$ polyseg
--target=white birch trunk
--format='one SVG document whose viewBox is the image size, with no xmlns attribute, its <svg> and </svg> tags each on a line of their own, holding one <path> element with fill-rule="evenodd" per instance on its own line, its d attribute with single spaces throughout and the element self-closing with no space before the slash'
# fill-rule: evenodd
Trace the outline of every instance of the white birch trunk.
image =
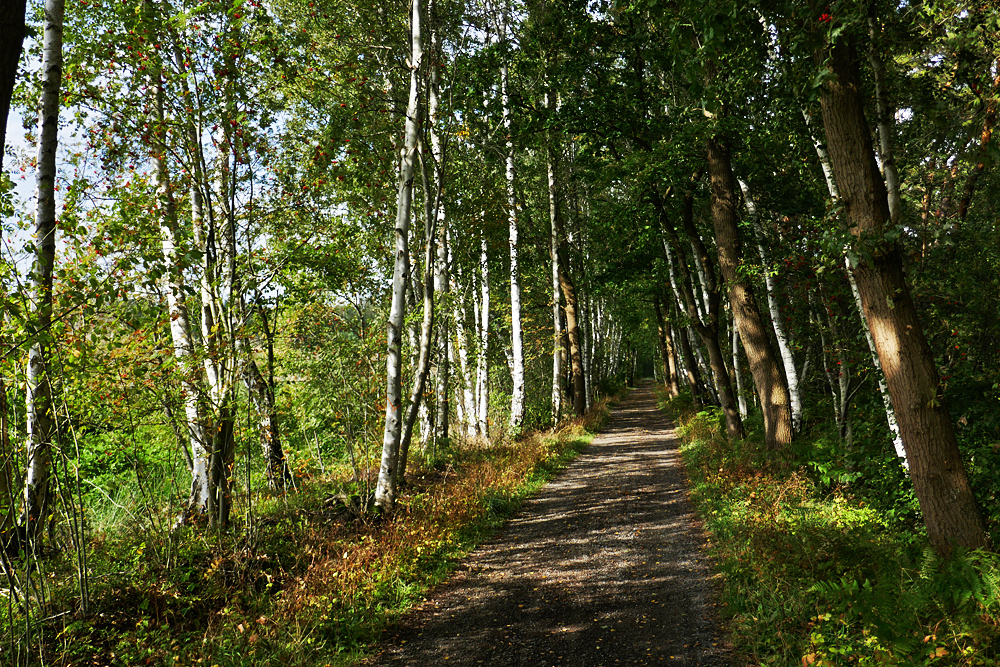
<svg viewBox="0 0 1000 667">
<path fill-rule="evenodd" d="M 460 421 L 463 425 L 467 437 L 472 438 L 476 436 L 475 426 L 476 418 L 475 383 L 475 376 L 470 367 L 469 354 L 468 334 L 465 323 L 465 315 L 467 311 L 466 298 L 463 290 L 458 285 L 454 290 L 456 308 L 455 313 L 456 343 L 459 371 L 461 382 Z M 474 306 L 478 311 L 478 305 L 473 298 Z M 460 278 L 460 273 L 456 272 Z"/>
<path fill-rule="evenodd" d="M 434 302 L 434 260 L 436 256 L 435 242 L 437 218 L 435 208 L 437 194 L 431 188 L 426 162 L 423 158 L 423 143 L 418 141 L 422 182 L 424 194 L 424 277 L 422 289 L 423 315 L 419 338 L 417 360 L 414 366 L 414 373 L 409 405 L 401 434 L 399 460 L 397 466 L 397 483 L 402 482 L 405 476 L 413 430 L 420 408 L 425 405 L 424 392 L 429 372 L 435 313 Z"/>
<path fill-rule="evenodd" d="M 746 419 L 748 411 L 741 369 L 740 356 L 739 352 L 740 340 L 739 334 L 737 326 L 731 326 L 731 334 L 733 375 L 735 380 L 737 396 L 738 409 L 742 418 Z"/>
<path fill-rule="evenodd" d="M 878 40 L 878 31 L 877 20 L 872 16 L 868 16 L 870 41 L 869 61 L 871 65 L 875 87 L 879 157 L 881 169 L 886 182 L 888 203 L 891 223 L 894 226 L 898 225 L 901 211 L 900 181 L 895 162 L 891 131 L 891 110 L 889 105 L 884 62 L 877 48 Z"/>
<path fill-rule="evenodd" d="M 449 438 L 451 366 L 452 347 L 450 340 L 449 318 L 442 316 L 439 321 L 438 334 L 438 361 L 435 393 L 437 398 L 434 439 Z M 435 287 L 441 296 L 442 302 L 446 303 L 450 292 L 449 275 L 450 252 L 445 218 L 442 214 L 438 221 L 440 240 L 438 248 L 437 270 L 435 276 Z"/>
<path fill-rule="evenodd" d="M 55 186 L 58 133 L 59 100 L 62 66 L 63 0 L 46 0 L 44 11 L 43 57 L 41 73 L 42 89 L 38 118 L 38 148 L 36 172 L 35 250 L 36 258 L 31 277 L 35 294 L 34 331 L 35 339 L 29 350 L 26 373 L 27 465 L 24 492 L 25 511 L 24 522 L 28 537 L 33 540 L 41 536 L 42 525 L 48 513 L 52 459 L 52 439 L 55 433 L 55 425 L 49 369 L 49 357 L 53 299 L 52 294 L 55 253 L 56 218 Z"/>
<path fill-rule="evenodd" d="M 550 222 L 550 249 L 553 325 L 553 348 L 551 406 L 553 423 L 558 423 L 562 417 L 563 379 L 562 359 L 564 354 L 563 345 L 563 333 L 561 307 L 561 292 L 559 276 L 558 247 L 559 243 L 557 218 L 558 214 L 557 185 L 553 152 L 549 139 L 546 144 L 549 216 Z M 549 93 L 545 93 L 545 107 L 550 108 Z"/>
<path fill-rule="evenodd" d="M 489 438 L 488 419 L 489 397 L 488 359 L 489 347 L 489 325 L 490 303 L 489 269 L 486 237 L 481 238 L 480 272 L 481 280 L 481 299 L 477 356 L 477 428 L 479 435 L 485 438 Z"/>
<path fill-rule="evenodd" d="M 445 303 L 449 292 L 447 231 L 445 209 L 441 195 L 443 191 L 445 154 L 441 136 L 440 96 L 440 67 L 431 66 L 428 73 L 428 115 L 430 143 L 434 164 L 435 197 L 434 212 L 439 240 L 437 247 L 437 260 L 434 275 L 434 287 L 440 296 L 439 300 Z M 448 438 L 450 368 L 449 363 L 449 333 L 448 318 L 442 315 L 439 319 L 437 335 L 437 365 L 435 377 L 435 403 L 434 424 L 429 424 L 431 433 L 424 436 L 423 444 L 426 450 L 429 439 Z M 436 0 L 429 0 L 428 11 L 432 57 L 436 61 L 443 58 L 441 33 L 439 27 Z M 425 400 L 424 408 L 430 407 Z"/>
<path fill-rule="evenodd" d="M 874 340 L 870 332 L 849 258 L 845 257 L 845 263 L 846 271 L 854 299 L 861 321 L 861 327 L 864 332 L 878 380 L 878 384 L 886 416 L 888 426 L 892 434 L 894 450 L 904 468 L 909 468 L 903 442 L 880 360 L 877 353 Z M 813 143 L 822 168 L 830 196 L 835 202 L 840 200 L 839 190 L 833 177 L 832 164 L 824 146 L 817 136 L 813 134 Z M 804 109 L 802 113 L 811 134 L 811 117 Z"/>
<path fill-rule="evenodd" d="M 736 179 L 743 194 L 746 208 L 754 228 L 758 253 L 760 257 L 765 283 L 767 301 L 773 327 L 786 377 L 791 407 L 793 431 L 797 432 L 801 429 L 802 415 L 802 400 L 799 379 L 794 358 L 789 341 L 790 337 L 781 316 L 770 257 L 763 241 L 764 233 L 752 195 L 747 184 L 741 179 Z"/>
<path fill-rule="evenodd" d="M 509 70 L 505 56 L 501 66 L 501 90 L 503 113 L 503 125 L 506 138 L 506 157 L 505 170 L 507 190 L 510 264 L 510 289 L 512 342 L 511 346 L 512 378 L 512 388 L 511 410 L 509 423 L 513 432 L 519 432 L 524 423 L 525 395 L 525 375 L 522 326 L 521 319 L 521 296 L 520 273 L 518 263 L 518 220 L 515 190 L 515 172 L 514 149 L 511 135 L 512 125 L 509 92 Z M 501 38 L 506 40 L 507 21 L 506 8 L 502 12 L 502 21 Z"/>
<path fill-rule="evenodd" d="M 418 125 L 420 109 L 419 72 L 422 63 L 421 0 L 412 0 L 410 20 L 410 88 L 404 130 L 404 145 L 401 151 L 395 229 L 395 254 L 392 299 L 387 326 L 387 390 L 386 413 L 380 469 L 375 494 L 375 503 L 384 512 L 389 513 L 393 510 L 396 497 L 397 468 L 403 416 L 401 376 L 402 366 L 401 338 L 405 312 L 405 291 L 407 282 L 409 226 L 411 213 L 413 182 L 418 141 Z"/>
<path fill-rule="evenodd" d="M 164 278 L 173 353 L 182 378 L 182 388 L 187 432 L 191 451 L 192 475 L 187 512 L 202 513 L 208 509 L 211 489 L 209 469 L 210 449 L 201 372 L 192 358 L 194 347 L 190 326 L 189 312 L 185 300 L 186 287 L 183 273 L 179 265 L 178 249 L 180 242 L 180 232 L 167 158 L 166 132 L 167 128 L 164 113 L 164 94 L 161 67 L 155 66 L 152 72 L 152 151 L 151 158 L 157 182 L 157 201 L 161 249 L 166 269 Z M 148 1 L 143 8 L 148 15 L 155 11 Z"/>
</svg>

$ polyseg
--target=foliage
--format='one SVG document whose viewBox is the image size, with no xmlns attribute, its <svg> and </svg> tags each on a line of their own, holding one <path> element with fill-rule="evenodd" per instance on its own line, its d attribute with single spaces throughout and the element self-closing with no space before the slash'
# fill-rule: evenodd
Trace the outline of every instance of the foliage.
<svg viewBox="0 0 1000 667">
<path fill-rule="evenodd" d="M 91 614 L 79 618 L 70 613 L 53 613 L 34 631 L 31 651 L 44 653 L 53 663 L 88 664 L 95 660 L 114 665 L 149 664 L 290 665 L 347 664 L 379 636 L 383 629 L 452 571 L 460 559 L 514 514 L 521 503 L 582 449 L 607 415 L 608 401 L 603 401 L 588 415 L 549 432 L 531 434 L 516 441 L 454 443 L 415 465 L 394 518 L 379 522 L 362 510 L 366 488 L 345 474 L 309 474 L 299 480 L 297 492 L 256 498 L 252 506 L 246 504 L 231 531 L 210 536 L 189 526 L 173 532 L 140 529 L 142 521 L 111 522 L 106 512 L 101 537 L 87 546 L 91 569 Z M 51 579 L 47 610 L 72 609 L 76 595 L 71 575 L 72 555 L 66 552 L 47 561 Z M 17 606 L 0 608 L 0 625 L 7 632 L 20 628 Z M 127 484 L 113 502 L 119 507 L 127 494 Z M 4 651 L 9 651 L 9 637 L 3 637 Z"/>
<path fill-rule="evenodd" d="M 692 497 L 710 535 L 712 550 L 725 581 L 721 596 L 735 646 L 746 659 L 762 665 L 993 665 L 1000 656 L 1000 558 L 989 552 L 964 553 L 943 562 L 925 544 L 910 516 L 899 516 L 897 502 L 887 501 L 880 484 L 858 484 L 859 472 L 833 468 L 824 455 L 821 441 L 816 448 L 803 445 L 796 459 L 774 468 L 761 465 L 761 452 L 753 440 L 725 443 L 716 410 L 696 413 L 682 399 L 664 403 L 664 408 L 679 423 L 678 434 L 686 441 L 681 451 L 693 486 Z M 872 467 L 863 471 L 865 480 L 888 476 Z"/>
</svg>

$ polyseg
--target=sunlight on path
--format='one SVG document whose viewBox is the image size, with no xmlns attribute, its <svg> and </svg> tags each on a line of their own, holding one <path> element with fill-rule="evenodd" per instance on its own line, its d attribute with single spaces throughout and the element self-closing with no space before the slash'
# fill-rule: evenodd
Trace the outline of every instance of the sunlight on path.
<svg viewBox="0 0 1000 667">
<path fill-rule="evenodd" d="M 502 532 L 468 558 L 461 569 L 421 607 L 388 632 L 382 653 L 368 660 L 368 665 L 571 665 L 576 666 L 665 664 L 684 665 L 726 665 L 724 648 L 712 618 L 710 567 L 686 492 L 675 437 L 666 418 L 657 409 L 652 386 L 633 389 L 586 451 L 540 492 Z"/>
</svg>

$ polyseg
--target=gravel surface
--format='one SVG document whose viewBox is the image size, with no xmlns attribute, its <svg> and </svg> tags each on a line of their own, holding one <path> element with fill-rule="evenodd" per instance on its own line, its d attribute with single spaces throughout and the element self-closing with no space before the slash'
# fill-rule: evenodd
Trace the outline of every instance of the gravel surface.
<svg viewBox="0 0 1000 667">
<path fill-rule="evenodd" d="M 469 556 L 448 582 L 433 591 L 427 601 L 402 618 L 363 665 L 403 666 L 486 665 L 495 666 L 728 665 L 728 649 L 715 619 L 710 561 L 704 552 L 706 542 L 690 504 L 676 440 L 667 418 L 658 411 L 651 385 L 632 390 L 591 445 L 538 494 L 500 533 Z"/>
</svg>

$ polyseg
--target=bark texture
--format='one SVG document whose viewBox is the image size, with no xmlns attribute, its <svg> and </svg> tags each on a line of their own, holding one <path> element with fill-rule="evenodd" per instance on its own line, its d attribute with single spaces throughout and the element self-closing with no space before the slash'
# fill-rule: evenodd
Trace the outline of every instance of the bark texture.
<svg viewBox="0 0 1000 667">
<path fill-rule="evenodd" d="M 562 298 L 559 263 L 559 228 L 558 185 L 555 166 L 555 159 L 551 135 L 546 145 L 550 231 L 549 253 L 550 257 L 552 291 L 553 337 L 552 389 L 551 396 L 553 422 L 557 423 L 561 419 L 563 392 L 563 375 L 562 360 L 564 353 L 563 345 L 562 314 L 561 304 Z M 548 92 L 545 97 L 546 108 L 550 103 Z"/>
<path fill-rule="evenodd" d="M 660 294 L 654 294 L 654 304 L 658 325 L 658 340 L 663 366 L 664 382 L 671 397 L 677 397 L 680 392 L 678 380 L 678 372 L 670 322 L 664 315 Z"/>
<path fill-rule="evenodd" d="M 397 198 L 397 212 L 395 224 L 395 254 L 392 299 L 387 326 L 387 393 L 382 455 L 374 502 L 384 513 L 391 513 L 395 502 L 398 458 L 402 432 L 403 418 L 401 373 L 402 369 L 402 332 L 404 324 L 406 291 L 409 269 L 408 246 L 413 184 L 418 140 L 418 122 L 420 107 L 419 71 L 422 59 L 421 18 L 421 0 L 413 0 L 410 21 L 410 87 L 404 131 L 404 143 L 401 153 Z"/>
<path fill-rule="evenodd" d="M 689 191 L 682 196 L 681 226 L 690 248 L 696 275 L 693 275 L 685 260 L 679 235 L 668 219 L 664 200 L 657 195 L 653 201 L 658 204 L 661 229 L 664 235 L 664 248 L 671 269 L 671 282 L 678 305 L 688 316 L 691 327 L 701 339 L 709 355 L 708 364 L 715 382 L 715 388 L 724 416 L 729 437 L 739 439 L 744 437 L 744 428 L 733 390 L 731 378 L 726 367 L 719 339 L 719 320 L 720 296 L 718 282 L 706 247 L 694 223 L 693 214 L 693 194 Z M 696 180 L 701 175 L 695 175 L 692 180 Z M 694 352 L 697 357 L 697 347 Z"/>
<path fill-rule="evenodd" d="M 773 264 L 765 243 L 765 235 L 752 194 L 747 184 L 743 180 L 738 180 L 748 214 L 751 219 L 756 236 L 755 240 L 763 271 L 768 308 L 785 375 L 790 400 L 793 428 L 797 433 L 801 427 L 802 413 L 802 402 L 797 369 L 791 347 L 791 337 L 780 314 L 780 305 L 778 301 L 778 290 L 774 283 Z"/>
<path fill-rule="evenodd" d="M 511 139 L 511 118 L 509 92 L 509 69 L 505 60 L 501 66 L 501 80 L 503 111 L 503 122 L 507 140 L 507 149 L 505 170 L 507 183 L 510 273 L 511 329 L 512 333 L 511 368 L 513 389 L 511 403 L 510 426 L 513 431 L 518 431 L 523 426 L 525 405 L 525 377 L 522 324 L 521 319 L 521 294 L 520 275 L 518 263 L 518 221 L 515 191 L 515 167 L 513 143 Z M 502 32 L 506 33 L 506 14 L 504 14 Z"/>
<path fill-rule="evenodd" d="M 26 0 L 0 0 L 0 171 L 2 171 L 3 163 L 6 122 L 9 110 L 25 33 L 25 20 Z"/>
<path fill-rule="evenodd" d="M 424 398 L 425 388 L 430 368 L 430 361 L 435 320 L 434 293 L 436 223 L 435 198 L 431 189 L 425 161 L 422 157 L 420 161 L 424 198 L 425 237 L 423 315 L 420 334 L 418 360 L 413 379 L 413 383 L 400 441 L 399 463 L 397 469 L 397 483 L 404 481 L 413 431 L 419 410 Z"/>
<path fill-rule="evenodd" d="M 987 546 L 987 535 L 959 451 L 934 362 L 905 279 L 900 248 L 884 238 L 890 218 L 886 187 L 879 173 L 871 143 L 871 136 L 865 116 L 856 51 L 850 43 L 843 39 L 828 49 L 829 63 L 833 76 L 827 81 L 820 100 L 829 154 L 860 259 L 853 271 L 867 321 L 881 362 L 907 452 L 913 485 L 925 518 L 930 543 L 940 555 L 948 556 L 954 546 L 977 548 Z"/>
<path fill-rule="evenodd" d="M 743 251 L 738 229 L 739 221 L 735 180 L 728 146 L 722 136 L 708 140 L 708 159 L 711 190 L 711 205 L 720 269 L 727 283 L 731 308 L 741 337 L 760 400 L 764 418 L 766 445 L 772 450 L 781 450 L 791 443 L 794 431 L 792 423 L 789 393 L 773 350 L 749 280 L 743 269 Z"/>
<path fill-rule="evenodd" d="M 29 351 L 26 378 L 26 397 L 28 456 L 24 492 L 25 512 L 24 521 L 29 538 L 36 539 L 47 514 L 52 460 L 52 440 L 55 429 L 51 385 L 48 373 L 50 328 L 52 321 L 52 293 L 55 256 L 56 206 L 54 190 L 58 136 L 59 95 L 62 69 L 62 39 L 64 8 L 64 0 L 47 0 L 44 10 L 45 22 L 43 41 L 42 88 L 38 120 L 38 153 L 37 158 L 35 228 L 36 258 L 31 277 L 36 305 L 33 321 L 35 339 Z"/>
<path fill-rule="evenodd" d="M 567 254 L 568 250 L 564 244 L 559 253 L 559 277 L 560 287 L 565 300 L 566 330 L 568 342 L 572 384 L 572 397 L 574 414 L 581 417 L 586 409 L 586 390 L 584 380 L 580 330 L 578 314 L 578 302 L 576 288 L 569 271 Z"/>
</svg>

